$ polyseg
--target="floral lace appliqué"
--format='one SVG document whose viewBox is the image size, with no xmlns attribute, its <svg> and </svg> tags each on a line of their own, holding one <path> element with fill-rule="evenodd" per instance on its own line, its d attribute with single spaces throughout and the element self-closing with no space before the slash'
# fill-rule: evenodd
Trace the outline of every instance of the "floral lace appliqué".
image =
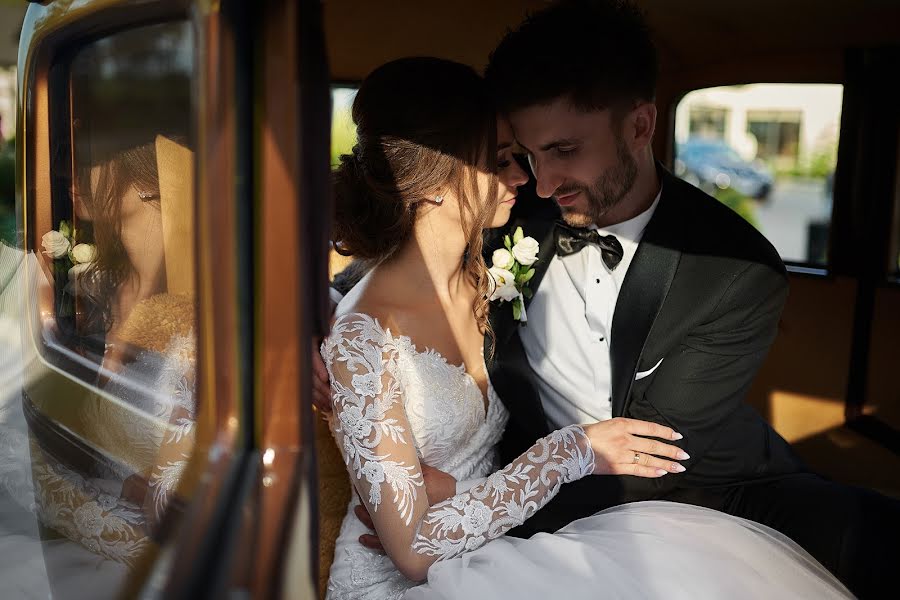
<svg viewBox="0 0 900 600">
<path fill-rule="evenodd" d="M 521 523 L 555 496 L 561 485 L 592 473 L 594 458 L 588 438 L 580 426 L 567 427 L 538 440 L 532 448 L 507 467 L 491 474 L 493 447 L 499 439 L 508 415 L 489 387 L 487 411 L 481 391 L 463 367 L 450 364 L 436 350 L 419 351 L 407 336 L 394 336 L 369 315 L 354 313 L 339 318 L 321 349 L 330 377 L 334 410 L 331 419 L 332 429 L 357 491 L 376 521 L 384 547 L 393 549 L 390 559 L 421 567 L 475 549 Z M 403 580 L 402 588 L 415 584 L 401 576 L 389 559 L 383 563 L 358 547 L 358 521 L 350 510 L 337 545 L 347 559 L 334 561 L 328 598 L 383 598 L 394 593 L 392 584 Z M 482 484 L 430 508 L 424 494 L 421 462 L 443 470 L 458 478 L 489 476 Z"/>
</svg>

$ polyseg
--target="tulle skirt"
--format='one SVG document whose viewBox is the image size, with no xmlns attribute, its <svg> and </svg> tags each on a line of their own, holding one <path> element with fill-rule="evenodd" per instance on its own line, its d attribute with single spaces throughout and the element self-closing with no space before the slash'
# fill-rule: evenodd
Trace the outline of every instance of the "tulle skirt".
<svg viewBox="0 0 900 600">
<path fill-rule="evenodd" d="M 660 599 L 664 600 L 806 598 L 814 599 L 853 598 L 849 591 L 808 553 L 786 536 L 764 525 L 705 508 L 670 502 L 641 502 L 614 507 L 574 522 L 554 534 L 538 534 L 529 539 L 503 537 L 459 558 L 434 563 L 428 573 L 428 583 L 408 591 L 403 600 L 472 599 L 507 598 L 511 600 Z"/>
</svg>

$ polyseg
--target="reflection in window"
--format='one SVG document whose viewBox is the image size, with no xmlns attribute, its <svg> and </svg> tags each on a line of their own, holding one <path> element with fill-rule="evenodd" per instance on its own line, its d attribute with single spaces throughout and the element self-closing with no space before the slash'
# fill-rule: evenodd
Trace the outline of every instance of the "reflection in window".
<svg viewBox="0 0 900 600">
<path fill-rule="evenodd" d="M 119 596 L 127 576 L 158 540 L 162 519 L 181 502 L 174 494 L 194 447 L 196 348 L 194 263 L 194 160 L 190 138 L 193 41 L 188 23 L 166 23 L 118 33 L 83 46 L 68 62 L 55 65 L 51 86 L 51 156 L 52 206 L 45 207 L 53 229 L 39 233 L 40 258 L 51 289 L 50 300 L 42 308 L 43 358 L 70 377 L 49 369 L 24 386 L 34 504 L 42 533 L 44 562 L 52 596 L 62 598 L 85 593 L 72 585 L 91 564 L 91 597 Z"/>
<path fill-rule="evenodd" d="M 836 162 L 843 88 L 839 85 L 776 84 L 754 84 L 697 90 L 686 95 L 676 108 L 676 174 L 721 200 L 754 225 L 772 242 L 786 262 L 821 267 L 828 265 L 827 248 L 831 222 L 833 183 Z"/>
</svg>

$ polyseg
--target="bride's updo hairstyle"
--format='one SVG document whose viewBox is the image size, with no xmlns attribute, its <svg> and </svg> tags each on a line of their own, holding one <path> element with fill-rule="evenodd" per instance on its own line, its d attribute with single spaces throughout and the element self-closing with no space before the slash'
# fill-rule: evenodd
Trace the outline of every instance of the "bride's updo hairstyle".
<svg viewBox="0 0 900 600">
<path fill-rule="evenodd" d="M 488 286 L 485 263 L 482 257 L 482 229 L 495 212 L 497 201 L 496 156 L 492 150 L 496 145 L 496 114 L 483 79 L 471 67 L 438 58 L 415 57 L 395 60 L 377 68 L 363 81 L 352 105 L 352 117 L 357 133 L 357 143 L 350 154 L 343 154 L 334 175 L 335 209 L 334 239 L 337 252 L 377 265 L 391 256 L 411 237 L 418 211 L 445 190 L 451 190 L 459 201 L 461 221 L 469 244 L 463 268 L 481 292 L 474 308 L 479 323 L 486 324 Z M 479 189 L 477 183 L 478 169 L 492 174 L 489 189 Z"/>
</svg>

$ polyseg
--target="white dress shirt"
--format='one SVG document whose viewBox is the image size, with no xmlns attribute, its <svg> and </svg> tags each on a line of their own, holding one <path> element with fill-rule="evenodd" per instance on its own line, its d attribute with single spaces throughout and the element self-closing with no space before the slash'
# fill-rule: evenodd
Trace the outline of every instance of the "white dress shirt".
<svg viewBox="0 0 900 600">
<path fill-rule="evenodd" d="M 554 255 L 528 309 L 528 322 L 519 331 L 529 363 L 535 374 L 539 393 L 551 430 L 578 423 L 588 423 L 611 418 L 611 393 L 610 340 L 612 321 L 621 286 L 644 232 L 659 202 L 659 193 L 652 205 L 644 212 L 629 220 L 602 229 L 595 227 L 601 235 L 614 235 L 622 245 L 623 259 L 613 272 L 604 263 L 598 245 L 588 244 L 580 252 L 564 257 Z"/>
</svg>

